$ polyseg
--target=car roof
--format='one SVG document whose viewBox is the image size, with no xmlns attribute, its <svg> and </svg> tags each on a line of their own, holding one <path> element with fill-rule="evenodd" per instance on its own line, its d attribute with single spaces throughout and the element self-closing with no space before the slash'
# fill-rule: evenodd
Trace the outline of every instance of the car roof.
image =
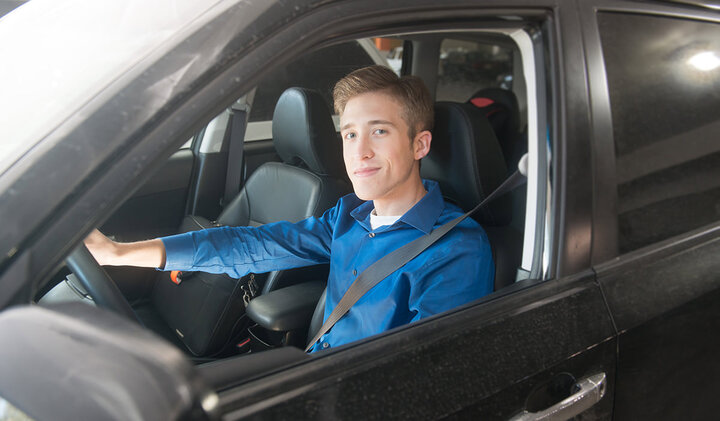
<svg viewBox="0 0 720 421">
<path fill-rule="evenodd" d="M 194 0 L 161 0 L 150 2 L 139 0 L 128 0 L 121 2 L 97 2 L 93 0 L 76 0 L 59 2 L 52 0 L 34 0 L 19 7 L 0 19 L 0 56 L 4 57 L 0 70 L 0 125 L 5 133 L 0 148 L 0 175 L 61 123 L 71 117 L 84 104 L 124 74 L 141 70 L 143 61 L 166 51 L 184 38 L 181 33 L 194 30 L 234 1 L 199 2 Z"/>
</svg>

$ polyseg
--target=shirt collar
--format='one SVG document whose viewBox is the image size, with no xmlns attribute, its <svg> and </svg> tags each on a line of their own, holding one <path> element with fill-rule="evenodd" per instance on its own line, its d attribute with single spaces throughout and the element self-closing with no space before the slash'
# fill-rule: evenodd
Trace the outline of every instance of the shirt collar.
<svg viewBox="0 0 720 421">
<path fill-rule="evenodd" d="M 431 231 L 442 212 L 444 208 L 444 200 L 437 182 L 430 180 L 423 180 L 423 185 L 428 192 L 416 204 L 403 215 L 400 218 L 393 226 L 399 222 L 403 222 L 427 234 Z M 362 226 L 369 231 L 371 231 L 370 221 L 370 213 L 374 209 L 374 205 L 372 201 L 366 201 L 351 211 L 351 216 Z"/>
</svg>

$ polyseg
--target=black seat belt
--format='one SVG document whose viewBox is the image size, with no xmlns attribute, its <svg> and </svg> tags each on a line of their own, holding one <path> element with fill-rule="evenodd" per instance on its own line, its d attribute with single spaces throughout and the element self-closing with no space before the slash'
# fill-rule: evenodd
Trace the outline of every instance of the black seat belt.
<svg viewBox="0 0 720 421">
<path fill-rule="evenodd" d="M 227 169 L 226 176 L 224 194 L 222 204 L 226 205 L 237 195 L 243 182 L 244 168 L 244 140 L 247 123 L 247 103 L 243 100 L 239 100 L 232 105 L 228 124 L 229 136 Z"/>
<path fill-rule="evenodd" d="M 410 242 L 386 255 L 368 267 L 355 279 L 312 340 L 308 344 L 304 352 L 309 351 L 319 339 L 333 327 L 363 295 L 388 276 L 403 266 L 441 238 L 460 222 L 480 209 L 495 198 L 504 194 L 525 183 L 527 170 L 526 160 L 524 156 L 520 165 L 521 170 L 517 170 L 510 176 L 478 205 L 470 211 L 435 229 L 430 233 Z"/>
</svg>

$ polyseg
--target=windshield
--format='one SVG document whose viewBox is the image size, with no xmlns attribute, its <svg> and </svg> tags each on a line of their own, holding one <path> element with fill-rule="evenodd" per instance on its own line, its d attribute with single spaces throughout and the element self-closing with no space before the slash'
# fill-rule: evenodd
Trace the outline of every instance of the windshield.
<svg viewBox="0 0 720 421">
<path fill-rule="evenodd" d="M 157 0 L 150 2 L 139 0 L 128 0 L 120 2 L 98 2 L 94 0 L 32 0 L 0 19 L 0 57 L 4 58 L 0 71 L 0 125 L 5 133 L 0 144 L 0 173 L 5 172 L 13 163 L 65 120 L 71 118 L 76 111 L 111 83 L 161 47 L 167 47 L 173 36 L 211 8 L 212 4 L 190 0 Z"/>
</svg>

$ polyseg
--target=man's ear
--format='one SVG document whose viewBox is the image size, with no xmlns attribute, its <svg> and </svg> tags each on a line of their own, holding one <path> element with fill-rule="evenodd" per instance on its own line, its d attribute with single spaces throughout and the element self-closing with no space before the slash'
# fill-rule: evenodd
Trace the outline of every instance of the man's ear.
<svg viewBox="0 0 720 421">
<path fill-rule="evenodd" d="M 414 155 L 415 160 L 419 160 L 426 156 L 429 152 L 432 139 L 432 135 L 430 131 L 425 130 L 416 134 L 416 135 L 413 141 Z"/>
</svg>

